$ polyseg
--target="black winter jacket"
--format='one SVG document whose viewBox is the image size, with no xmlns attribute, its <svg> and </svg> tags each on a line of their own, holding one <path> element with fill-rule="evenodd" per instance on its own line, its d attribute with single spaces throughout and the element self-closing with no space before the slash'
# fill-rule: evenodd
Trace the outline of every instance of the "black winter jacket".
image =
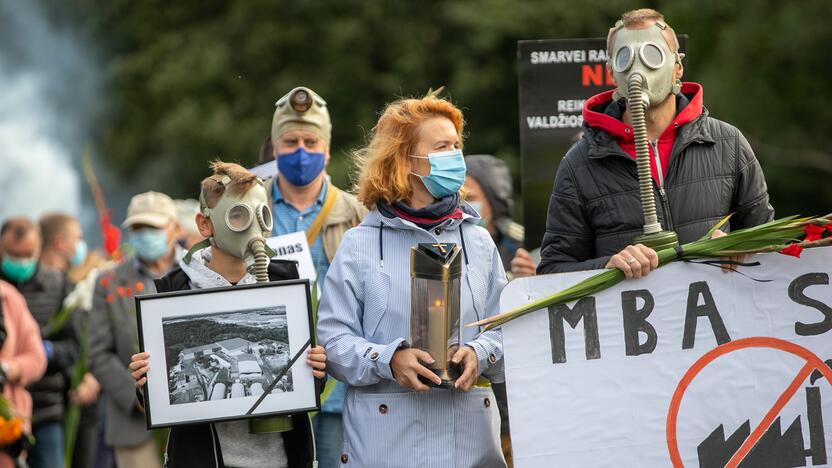
<svg viewBox="0 0 832 468">
<path fill-rule="evenodd" d="M 591 114 L 604 113 L 620 120 L 621 112 L 617 103 L 601 102 L 594 98 L 588 101 L 584 111 L 585 121 L 582 138 L 568 151 L 558 168 L 551 196 L 538 273 L 551 273 L 604 268 L 610 257 L 632 243 L 634 238 L 643 233 L 644 220 L 640 200 L 636 161 L 622 150 L 617 140 L 604 129 L 592 125 Z M 658 216 L 664 228 L 676 232 L 682 244 L 699 239 L 722 218 L 733 212 L 732 220 L 721 229 L 726 231 L 755 226 L 773 220 L 774 211 L 770 204 L 764 176 L 750 146 L 739 130 L 728 124 L 708 116 L 703 106 L 698 116 L 678 128 L 670 156 L 668 170 L 664 180 L 664 194 L 654 185 Z M 691 95 L 676 101 L 683 107 L 695 98 Z M 701 93 L 697 101 L 701 104 Z"/>
<path fill-rule="evenodd" d="M 167 461 L 166 468 L 193 467 L 213 467 L 220 468 L 224 466 L 218 436 L 213 424 L 191 424 L 172 427 L 168 437 L 166 455 Z M 310 418 L 306 412 L 291 414 L 294 424 L 294 429 L 283 434 L 289 468 L 311 468 L 316 455 Z M 178 268 L 161 278 L 154 281 L 158 293 L 190 289 L 188 276 Z M 274 260 L 269 264 L 269 275 L 270 281 L 290 280 L 299 278 L 296 261 Z"/>
<path fill-rule="evenodd" d="M 15 286 L 24 298 L 31 313 L 37 322 L 44 340 L 51 341 L 52 352 L 47 363 L 47 368 L 42 378 L 26 388 L 32 394 L 33 404 L 32 426 L 47 423 L 62 422 L 65 411 L 69 377 L 79 354 L 79 346 L 74 327 L 68 322 L 58 330 L 50 330 L 50 322 L 61 309 L 65 298 L 73 288 L 65 273 L 39 265 L 33 277 L 24 282 L 16 282 L 6 278 L 0 271 L 0 278 Z"/>
</svg>

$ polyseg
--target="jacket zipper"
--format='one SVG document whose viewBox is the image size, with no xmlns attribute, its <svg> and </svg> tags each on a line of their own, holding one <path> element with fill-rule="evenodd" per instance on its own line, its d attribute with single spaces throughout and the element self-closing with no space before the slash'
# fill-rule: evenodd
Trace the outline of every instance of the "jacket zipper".
<svg viewBox="0 0 832 468">
<path fill-rule="evenodd" d="M 664 186 L 664 177 L 662 169 L 660 156 L 656 139 L 656 141 L 650 143 L 652 147 L 658 178 L 658 188 L 659 196 L 664 213 L 665 222 L 668 225 L 664 227 L 672 232 L 674 229 L 670 208 L 669 201 L 667 198 Z"/>
</svg>

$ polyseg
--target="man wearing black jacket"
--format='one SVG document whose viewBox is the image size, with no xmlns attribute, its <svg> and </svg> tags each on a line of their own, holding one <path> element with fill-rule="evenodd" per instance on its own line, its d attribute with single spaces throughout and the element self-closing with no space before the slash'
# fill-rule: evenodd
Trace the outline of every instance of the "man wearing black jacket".
<svg viewBox="0 0 832 468">
<path fill-rule="evenodd" d="M 47 369 L 42 379 L 28 387 L 33 399 L 32 427 L 36 442 L 28 457 L 28 463 L 33 468 L 51 468 L 63 465 L 63 422 L 66 406 L 67 384 L 72 367 L 78 357 L 78 342 L 72 326 L 65 326 L 53 329 L 52 320 L 61 309 L 65 298 L 71 290 L 71 284 L 64 273 L 38 265 L 41 244 L 39 230 L 30 220 L 21 217 L 8 219 L 0 229 L 0 238 L 2 242 L 2 267 L 0 271 L 0 278 L 15 286 L 26 300 L 29 309 L 40 328 L 47 359 Z"/>
<path fill-rule="evenodd" d="M 774 211 L 770 204 L 764 175 L 747 141 L 737 128 L 709 116 L 703 105 L 703 90 L 701 84 L 680 82 L 683 70 L 675 34 L 656 10 L 643 9 L 627 12 L 610 32 L 607 43 L 611 63 L 618 59 L 615 69 L 622 70 L 639 65 L 649 51 L 656 59 L 654 65 L 671 68 L 666 75 L 646 73 L 648 82 L 654 75 L 668 82 L 653 82 L 648 94 L 660 89 L 667 90 L 662 100 L 652 96 L 646 116 L 651 168 L 659 220 L 664 228 L 676 232 L 681 244 L 699 239 L 723 217 L 734 214 L 723 230 L 747 228 L 773 220 Z M 550 202 L 538 273 L 550 273 L 618 267 L 629 278 L 639 278 L 658 266 L 656 252 L 640 244 L 632 245 L 635 237 L 643 233 L 644 218 L 640 198 L 635 156 L 634 133 L 626 100 L 620 73 L 615 73 L 619 90 L 602 93 L 587 100 L 583 108 L 584 125 L 582 138 L 567 152 L 558 169 Z M 651 42 L 625 42 L 647 30 L 662 38 Z"/>
</svg>

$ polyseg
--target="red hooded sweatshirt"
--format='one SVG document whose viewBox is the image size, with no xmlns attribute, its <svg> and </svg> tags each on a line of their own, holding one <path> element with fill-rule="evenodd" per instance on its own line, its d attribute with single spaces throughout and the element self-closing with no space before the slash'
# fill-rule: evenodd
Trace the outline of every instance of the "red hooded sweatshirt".
<svg viewBox="0 0 832 468">
<path fill-rule="evenodd" d="M 678 128 L 696 119 L 703 111 L 703 91 L 701 85 L 691 82 L 684 82 L 680 91 L 689 99 L 689 103 L 681 110 L 677 109 L 677 114 L 671 123 L 662 133 L 657 141 L 657 146 L 661 163 L 661 178 L 657 171 L 654 150 L 652 140 L 649 146 L 651 171 L 653 178 L 658 186 L 663 186 L 663 181 L 667 174 L 672 149 L 675 141 Z M 628 125 L 612 116 L 603 112 L 612 101 L 613 89 L 596 95 L 588 99 L 584 104 L 583 113 L 584 121 L 590 126 L 603 130 L 615 139 L 623 151 L 635 160 L 635 146 L 632 126 Z"/>
</svg>

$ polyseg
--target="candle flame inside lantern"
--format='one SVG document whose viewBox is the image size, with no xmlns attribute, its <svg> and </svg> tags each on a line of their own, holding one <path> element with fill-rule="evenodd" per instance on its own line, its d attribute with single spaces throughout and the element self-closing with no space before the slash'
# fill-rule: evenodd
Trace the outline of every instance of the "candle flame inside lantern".
<svg viewBox="0 0 832 468">
<path fill-rule="evenodd" d="M 437 307 L 442 307 L 443 305 L 442 300 L 440 299 L 436 299 L 434 303 L 434 306 Z"/>
</svg>

